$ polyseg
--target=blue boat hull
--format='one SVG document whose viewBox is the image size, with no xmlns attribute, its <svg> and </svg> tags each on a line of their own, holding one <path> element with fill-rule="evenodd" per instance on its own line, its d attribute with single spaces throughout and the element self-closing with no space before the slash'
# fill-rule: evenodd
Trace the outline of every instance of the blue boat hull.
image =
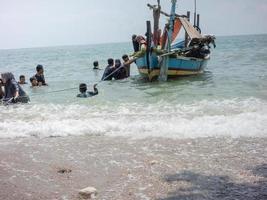
<svg viewBox="0 0 267 200">
<path fill-rule="evenodd" d="M 185 76 L 189 75 L 193 75 L 202 73 L 204 69 L 207 65 L 209 59 L 203 59 L 188 57 L 187 57 L 178 56 L 174 58 L 170 57 L 169 59 L 168 66 L 168 71 L 167 73 L 168 77 Z M 148 77 L 151 81 L 151 79 L 156 77 L 160 75 L 160 70 L 157 56 L 156 55 L 152 55 L 150 61 L 150 70 L 148 70 L 147 65 L 147 61 L 146 56 L 144 56 L 140 58 L 136 61 L 136 64 L 138 68 L 139 73 L 143 76 Z"/>
</svg>

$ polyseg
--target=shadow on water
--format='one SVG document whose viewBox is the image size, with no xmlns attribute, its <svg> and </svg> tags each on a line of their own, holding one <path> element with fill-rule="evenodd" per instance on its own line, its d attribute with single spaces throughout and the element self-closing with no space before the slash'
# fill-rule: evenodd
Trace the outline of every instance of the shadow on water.
<svg viewBox="0 0 267 200">
<path fill-rule="evenodd" d="M 184 171 L 178 174 L 169 174 L 164 177 L 164 181 L 170 184 L 177 184 L 182 185 L 176 191 L 170 192 L 166 198 L 158 199 L 159 200 L 177 200 L 181 199 L 186 200 L 218 199 L 223 200 L 229 199 L 242 200 L 246 199 L 249 200 L 267 200 L 267 164 L 263 164 L 249 170 L 258 179 L 248 181 L 243 183 L 236 183 L 231 180 L 229 176 L 209 176 L 196 173 L 189 171 Z"/>
</svg>

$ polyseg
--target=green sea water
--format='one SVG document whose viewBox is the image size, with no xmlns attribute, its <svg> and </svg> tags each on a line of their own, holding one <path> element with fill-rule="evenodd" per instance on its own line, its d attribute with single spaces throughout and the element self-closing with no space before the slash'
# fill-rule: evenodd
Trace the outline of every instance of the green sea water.
<svg viewBox="0 0 267 200">
<path fill-rule="evenodd" d="M 49 87 L 31 88 L 29 84 L 22 86 L 31 98 L 31 104 L 22 106 L 0 107 L 0 137 L 21 137 L 38 136 L 43 137 L 54 136 L 102 134 L 116 136 L 151 137 L 210 137 L 225 136 L 238 137 L 242 136 L 257 137 L 266 137 L 267 131 L 267 35 L 251 35 L 249 36 L 217 37 L 217 48 L 212 51 L 211 59 L 203 75 L 178 78 L 164 82 L 147 82 L 140 77 L 134 63 L 131 67 L 131 77 L 127 79 L 118 81 L 103 82 L 98 85 L 99 95 L 86 99 L 80 99 L 76 97 L 79 83 L 87 83 L 89 90 L 92 90 L 92 85 L 101 79 L 108 58 L 120 59 L 122 55 L 133 51 L 130 43 L 53 47 L 26 49 L 0 50 L 0 72 L 13 72 L 17 79 L 22 73 L 28 79 L 35 74 L 35 68 L 37 64 L 43 64 L 45 71 L 45 76 Z M 95 59 L 99 61 L 102 70 L 93 71 L 93 63 Z M 61 89 L 68 89 L 61 92 L 53 92 Z M 68 88 L 77 88 L 72 90 Z"/>
</svg>

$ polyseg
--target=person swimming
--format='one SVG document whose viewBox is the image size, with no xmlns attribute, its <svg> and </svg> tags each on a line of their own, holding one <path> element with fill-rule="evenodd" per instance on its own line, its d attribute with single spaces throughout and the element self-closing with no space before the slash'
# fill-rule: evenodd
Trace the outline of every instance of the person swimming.
<svg viewBox="0 0 267 200">
<path fill-rule="evenodd" d="M 30 100 L 28 96 L 17 82 L 15 79 L 13 74 L 9 72 L 5 73 L 2 73 L 1 75 L 2 83 L 4 84 L 4 88 L 5 92 L 4 91 L 3 101 L 7 103 L 19 103 L 17 102 L 24 103 L 28 103 Z"/>
<path fill-rule="evenodd" d="M 92 93 L 91 91 L 87 92 L 87 85 L 85 83 L 81 83 L 79 86 L 80 95 L 79 93 L 77 96 L 77 97 L 81 98 L 85 98 L 94 96 L 98 94 L 98 89 L 96 88 L 97 84 L 94 84 L 93 89 L 94 87 L 94 91 Z"/>
</svg>

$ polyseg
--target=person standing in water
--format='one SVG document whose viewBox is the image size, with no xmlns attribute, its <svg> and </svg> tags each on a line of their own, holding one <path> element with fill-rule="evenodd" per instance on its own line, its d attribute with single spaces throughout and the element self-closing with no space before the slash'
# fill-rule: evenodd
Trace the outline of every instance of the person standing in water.
<svg viewBox="0 0 267 200">
<path fill-rule="evenodd" d="M 114 76 L 115 80 L 120 80 L 125 78 L 126 76 L 126 70 L 124 66 L 122 66 L 120 59 L 116 59 L 115 62 L 115 67 L 116 73 L 114 73 Z"/>
<path fill-rule="evenodd" d="M 114 67 L 114 60 L 111 58 L 109 58 L 108 61 L 108 65 L 105 69 L 105 70 L 101 79 L 103 81 L 112 80 L 113 76 L 114 75 L 110 75 L 114 72 L 115 68 Z"/>
<path fill-rule="evenodd" d="M 37 80 L 39 86 L 40 81 L 42 84 L 40 85 L 47 86 L 46 82 L 45 81 L 44 74 L 44 70 L 42 65 L 37 65 L 36 70 L 37 72 L 35 76 Z"/>
<path fill-rule="evenodd" d="M 15 79 L 13 74 L 9 72 L 5 73 L 2 73 L 1 76 L 2 81 L 4 85 L 4 91 L 5 89 L 3 100 L 4 102 L 13 103 L 19 103 L 17 102 L 24 103 L 28 103 L 30 100 L 28 96 L 23 90 L 20 85 L 19 85 Z"/>
</svg>

